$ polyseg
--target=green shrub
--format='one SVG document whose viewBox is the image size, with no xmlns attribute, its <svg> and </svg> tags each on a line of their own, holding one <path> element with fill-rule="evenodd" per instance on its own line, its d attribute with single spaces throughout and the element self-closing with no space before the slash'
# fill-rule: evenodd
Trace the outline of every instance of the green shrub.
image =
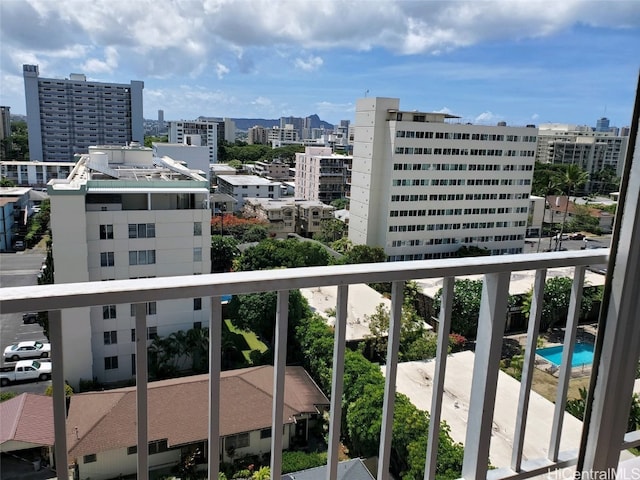
<svg viewBox="0 0 640 480">
<path fill-rule="evenodd" d="M 282 474 L 304 470 L 324 465 L 327 463 L 327 452 L 312 452 L 308 453 L 300 451 L 284 451 L 282 457 Z"/>
</svg>

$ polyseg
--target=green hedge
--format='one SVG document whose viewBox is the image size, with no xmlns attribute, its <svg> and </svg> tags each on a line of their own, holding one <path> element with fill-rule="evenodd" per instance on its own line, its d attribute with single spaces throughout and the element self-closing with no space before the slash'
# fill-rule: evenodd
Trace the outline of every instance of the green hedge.
<svg viewBox="0 0 640 480">
<path fill-rule="evenodd" d="M 282 457 L 282 474 L 299 471 L 321 466 L 326 465 L 327 461 L 327 452 L 314 452 L 308 453 L 300 451 L 284 451 Z"/>
</svg>

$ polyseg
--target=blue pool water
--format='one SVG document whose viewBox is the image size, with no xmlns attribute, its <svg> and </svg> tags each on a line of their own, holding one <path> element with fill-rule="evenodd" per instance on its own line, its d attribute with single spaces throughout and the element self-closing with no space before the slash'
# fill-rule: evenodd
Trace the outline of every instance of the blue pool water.
<svg viewBox="0 0 640 480">
<path fill-rule="evenodd" d="M 593 361 L 593 355 L 594 347 L 592 344 L 584 343 L 579 343 L 574 345 L 574 350 L 571 362 L 573 368 L 585 365 L 591 365 Z M 548 361 L 556 366 L 560 366 L 562 358 L 563 346 L 556 346 L 536 350 L 536 354 L 544 358 Z"/>
<path fill-rule="evenodd" d="M 224 302 L 228 302 L 232 299 L 232 295 L 222 295 L 221 298 L 221 302 L 224 303 Z"/>
</svg>

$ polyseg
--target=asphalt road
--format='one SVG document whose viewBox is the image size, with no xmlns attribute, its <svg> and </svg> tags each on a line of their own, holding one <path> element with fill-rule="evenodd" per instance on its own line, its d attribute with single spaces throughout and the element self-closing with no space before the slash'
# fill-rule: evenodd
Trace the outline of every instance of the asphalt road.
<svg viewBox="0 0 640 480">
<path fill-rule="evenodd" d="M 45 257 L 44 253 L 40 251 L 25 251 L 16 253 L 0 253 L 0 288 L 33 285 L 37 285 L 37 275 Z M 23 324 L 21 313 L 7 314 L 0 313 L 0 347 L 3 353 L 5 347 L 19 341 L 35 340 L 48 341 L 44 335 L 42 328 L 37 324 Z M 0 391 L 12 391 L 18 393 L 28 392 L 33 393 L 43 393 L 51 381 L 45 382 L 35 382 L 14 384 L 0 389 Z M 0 357 L 0 365 L 5 366 L 4 359 Z"/>
</svg>

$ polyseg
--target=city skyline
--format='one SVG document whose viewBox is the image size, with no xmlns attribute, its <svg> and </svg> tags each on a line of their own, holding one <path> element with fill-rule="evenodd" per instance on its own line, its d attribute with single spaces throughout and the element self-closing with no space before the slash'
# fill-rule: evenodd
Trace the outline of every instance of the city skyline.
<svg viewBox="0 0 640 480">
<path fill-rule="evenodd" d="M 638 66 L 635 47 L 640 41 L 640 3 L 620 0 L 610 2 L 577 0 L 554 4 L 548 1 L 420 2 L 329 1 L 324 3 L 243 1 L 165 2 L 55 2 L 8 0 L 0 5 L 3 48 L 0 52 L 0 104 L 10 106 L 12 114 L 26 114 L 22 64 L 38 64 L 42 78 L 68 78 L 71 73 L 83 73 L 92 81 L 124 83 L 134 80 L 144 80 L 144 118 L 154 119 L 162 108 L 165 121 L 194 119 L 199 116 L 255 118 L 303 117 L 314 113 L 334 125 L 342 119 L 354 120 L 355 100 L 364 96 L 404 97 L 403 108 L 452 113 L 471 123 L 521 125 L 555 122 L 594 126 L 600 117 L 609 117 L 611 126 L 629 126 Z"/>
</svg>

